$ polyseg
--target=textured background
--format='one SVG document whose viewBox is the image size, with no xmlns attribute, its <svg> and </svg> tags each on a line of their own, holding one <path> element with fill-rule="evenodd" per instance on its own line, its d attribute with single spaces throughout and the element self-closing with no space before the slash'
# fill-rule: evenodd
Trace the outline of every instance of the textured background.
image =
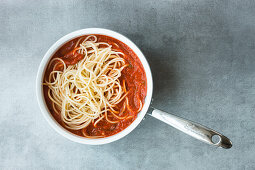
<svg viewBox="0 0 255 170">
<path fill-rule="evenodd" d="M 107 169 L 111 170 L 120 169 L 193 169 L 197 170 L 212 169 L 234 170 L 255 170 L 255 68 L 255 0 L 249 0 L 146 0 L 140 1 L 134 0 L 94 1 L 74 0 L 44 1 L 0 0 L 0 6 L 0 169 L 12 169 L 16 168 L 31 169 L 79 169 Z M 99 27 L 111 29 L 126 35 L 139 46 L 146 56 L 152 68 L 155 86 L 153 106 L 186 118 L 199 122 L 223 133 L 233 141 L 233 148 L 226 150 L 210 146 L 192 138 L 151 117 L 147 117 L 131 134 L 116 142 L 101 146 L 86 146 L 69 141 L 58 134 L 49 126 L 40 113 L 35 94 L 35 79 L 38 66 L 44 54 L 53 43 L 68 32 L 89 27 Z"/>
</svg>

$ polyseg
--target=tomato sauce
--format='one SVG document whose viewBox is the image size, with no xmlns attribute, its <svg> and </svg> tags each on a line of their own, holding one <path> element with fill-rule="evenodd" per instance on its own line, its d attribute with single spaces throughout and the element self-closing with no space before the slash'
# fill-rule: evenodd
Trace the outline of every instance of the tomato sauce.
<svg viewBox="0 0 255 170">
<path fill-rule="evenodd" d="M 125 67 L 121 73 L 120 81 L 125 81 L 127 90 L 129 92 L 127 96 L 130 110 L 126 109 L 123 114 L 117 116 L 126 116 L 130 118 L 126 119 L 122 119 L 120 120 L 114 117 L 109 117 L 109 119 L 114 121 L 119 120 L 119 123 L 110 123 L 104 119 L 103 119 L 97 123 L 96 128 L 92 123 L 84 129 L 87 135 L 92 136 L 101 136 L 105 137 L 113 135 L 125 129 L 136 119 L 140 105 L 140 100 L 144 104 L 147 89 L 146 74 L 144 69 L 139 59 L 135 53 L 127 45 L 120 41 L 114 38 L 108 36 L 102 35 L 96 35 L 97 39 L 97 42 L 105 42 L 111 45 L 113 50 L 122 52 L 126 55 L 120 57 L 123 57 L 128 65 L 129 66 Z M 75 64 L 84 57 L 80 54 L 76 53 L 72 53 L 73 49 L 74 49 L 77 42 L 81 36 L 70 41 L 64 45 L 54 54 L 52 58 L 58 57 L 63 59 L 67 65 L 71 65 Z M 47 94 L 48 90 L 48 86 L 44 86 L 44 95 L 46 103 L 50 111 L 59 124 L 63 126 L 64 123 L 62 121 L 59 114 L 55 113 L 52 107 L 52 103 Z M 81 130 L 74 130 L 66 129 L 69 131 L 79 136 L 83 136 Z M 123 107 L 124 100 L 118 104 L 116 108 L 120 111 Z M 52 70 L 49 69 L 45 74 L 44 77 L 48 78 L 47 77 Z M 83 36 L 84 38 L 87 36 Z"/>
</svg>

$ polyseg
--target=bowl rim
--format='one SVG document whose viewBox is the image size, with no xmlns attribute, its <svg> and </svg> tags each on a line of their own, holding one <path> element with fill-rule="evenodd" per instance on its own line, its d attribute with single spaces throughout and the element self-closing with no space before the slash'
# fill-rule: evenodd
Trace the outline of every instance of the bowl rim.
<svg viewBox="0 0 255 170">
<path fill-rule="evenodd" d="M 87 28 L 72 32 L 66 35 L 61 38 L 51 46 L 44 56 L 39 66 L 36 79 L 36 90 L 37 100 L 41 111 L 44 117 L 53 129 L 55 129 L 59 134 L 72 141 L 83 144 L 93 145 L 97 145 L 106 144 L 120 139 L 127 135 L 136 128 L 143 119 L 148 109 L 151 102 L 152 95 L 153 89 L 153 84 L 151 70 L 149 65 L 145 57 L 139 48 L 130 40 L 126 37 L 121 34 L 114 31 L 108 29 L 98 28 Z M 146 74 L 147 84 L 147 93 L 144 105 L 142 109 L 138 114 L 137 117 L 128 127 L 116 134 L 108 137 L 95 139 L 91 139 L 79 136 L 72 133 L 67 130 L 60 125 L 54 118 L 49 111 L 44 99 L 43 90 L 43 86 L 42 84 L 45 71 L 48 64 L 51 58 L 56 51 L 63 45 L 69 41 L 75 38 L 90 34 L 95 34 L 106 35 L 114 38 L 122 42 L 132 49 L 137 56 L 140 60 L 142 64 Z"/>
</svg>

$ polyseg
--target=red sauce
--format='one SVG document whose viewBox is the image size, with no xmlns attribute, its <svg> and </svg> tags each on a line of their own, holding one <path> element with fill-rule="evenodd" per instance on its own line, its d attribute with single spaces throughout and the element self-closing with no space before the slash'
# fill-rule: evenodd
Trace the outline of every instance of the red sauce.
<svg viewBox="0 0 255 170">
<path fill-rule="evenodd" d="M 102 35 L 96 35 L 99 42 L 105 42 L 112 45 L 112 48 L 125 54 L 123 57 L 129 65 L 121 72 L 122 76 L 120 78 L 121 81 L 125 80 L 127 91 L 129 91 L 128 96 L 130 111 L 126 109 L 122 116 L 133 116 L 128 119 L 123 119 L 116 123 L 110 123 L 103 119 L 94 127 L 92 123 L 83 130 L 90 136 L 103 136 L 105 137 L 113 135 L 123 130 L 129 126 L 137 117 L 138 111 L 140 104 L 140 100 L 144 104 L 147 88 L 146 76 L 145 71 L 139 59 L 135 53 L 127 45 L 120 41 L 114 38 L 108 36 Z M 81 60 L 83 56 L 77 53 L 71 53 L 76 43 L 80 37 L 79 37 L 70 41 L 64 45 L 54 54 L 52 58 L 58 57 L 63 59 L 67 65 L 72 65 L 76 63 Z M 44 86 L 44 94 L 45 100 L 49 109 L 56 121 L 64 127 L 61 119 L 59 114 L 55 113 L 52 107 L 52 104 L 47 94 L 48 90 L 48 86 Z M 83 136 L 81 130 L 72 130 L 66 129 L 77 135 Z M 123 106 L 124 100 L 118 104 L 117 107 L 120 111 Z M 44 77 L 47 77 L 52 70 L 49 69 L 45 74 Z M 119 119 L 112 117 L 108 118 L 114 121 Z M 61 69 L 60 65 L 57 69 Z"/>
</svg>

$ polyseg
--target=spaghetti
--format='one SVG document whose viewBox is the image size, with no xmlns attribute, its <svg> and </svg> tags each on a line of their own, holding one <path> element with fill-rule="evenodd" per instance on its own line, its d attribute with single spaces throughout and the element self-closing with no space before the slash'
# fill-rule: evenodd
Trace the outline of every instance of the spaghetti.
<svg viewBox="0 0 255 170">
<path fill-rule="evenodd" d="M 53 58 L 48 66 L 48 73 L 43 84 L 47 87 L 47 96 L 51 103 L 51 107 L 61 120 L 63 126 L 72 131 L 80 131 L 80 135 L 91 138 L 97 138 L 109 136 L 102 131 L 100 133 L 96 133 L 89 129 L 98 127 L 96 126 L 103 123 L 110 124 L 119 124 L 124 121 L 134 118 L 137 115 L 129 114 L 136 112 L 136 114 L 142 109 L 143 102 L 139 95 L 136 100 L 139 105 L 137 105 L 135 110 L 131 108 L 128 96 L 130 92 L 134 92 L 132 88 L 128 89 L 126 87 L 126 81 L 122 74 L 124 69 L 127 70 L 130 66 L 129 62 L 125 60 L 125 54 L 119 49 L 119 45 L 115 43 L 110 43 L 97 40 L 97 36 L 91 35 L 86 37 L 82 37 L 78 39 L 71 50 L 63 56 Z"/>
</svg>

